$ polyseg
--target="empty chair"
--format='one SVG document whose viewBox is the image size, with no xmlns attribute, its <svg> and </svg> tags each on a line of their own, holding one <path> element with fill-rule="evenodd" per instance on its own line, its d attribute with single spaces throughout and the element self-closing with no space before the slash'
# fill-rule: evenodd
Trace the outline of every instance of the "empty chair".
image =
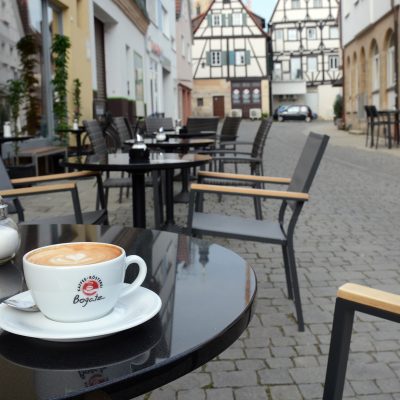
<svg viewBox="0 0 400 400">
<path fill-rule="evenodd" d="M 219 118 L 217 117 L 189 117 L 188 119 L 186 128 L 188 133 L 191 134 L 199 133 L 204 131 L 213 132 L 217 133 L 218 128 Z"/>
<path fill-rule="evenodd" d="M 389 132 L 387 132 L 387 122 L 384 117 L 385 116 L 380 115 L 376 107 L 376 106 L 373 105 L 369 106 L 369 107 L 371 122 L 371 147 L 373 147 L 373 139 L 375 134 L 374 131 L 376 126 L 377 128 L 377 132 L 375 142 L 376 149 L 378 147 L 380 132 L 380 127 L 383 126 L 385 142 L 387 141 L 387 139 Z"/>
<path fill-rule="evenodd" d="M 174 127 L 172 118 L 165 118 L 149 117 L 145 119 L 146 127 L 146 131 L 148 135 L 152 135 L 156 132 L 158 132 L 160 128 L 162 128 L 166 131 L 169 131 L 174 130 Z"/>
<path fill-rule="evenodd" d="M 127 119 L 125 117 L 119 116 L 121 117 L 114 117 L 113 120 L 113 125 L 115 128 L 118 134 L 120 143 L 121 143 L 121 148 L 123 148 L 123 143 L 127 140 L 133 139 L 132 138 Z"/>
<path fill-rule="evenodd" d="M 10 180 L 3 162 L 0 157 L 0 194 L 3 198 L 7 198 L 13 206 L 9 211 L 16 212 L 20 223 L 25 221 L 24 210 L 19 198 L 23 196 L 29 196 L 61 192 L 69 192 L 71 196 L 74 214 L 66 215 L 54 217 L 48 217 L 33 221 L 35 223 L 49 223 L 66 224 L 71 223 L 100 224 L 107 223 L 107 211 L 103 191 L 101 175 L 96 172 L 86 171 L 37 176 Z M 99 209 L 82 213 L 76 183 L 72 182 L 53 184 L 47 184 L 55 181 L 68 180 L 88 179 L 93 177 L 96 178 L 100 205 Z M 29 185 L 29 187 L 20 187 L 14 189 L 14 185 Z M 40 183 L 46 183 L 46 185 L 36 186 L 30 187 L 30 186 Z"/>
<path fill-rule="evenodd" d="M 311 133 L 307 139 L 287 190 L 283 191 L 201 184 L 192 184 L 190 194 L 187 230 L 189 234 L 203 234 L 275 244 L 281 245 L 282 249 L 289 298 L 294 300 L 297 316 L 298 327 L 300 331 L 304 331 L 304 324 L 298 280 L 294 249 L 294 232 L 297 221 L 304 204 L 309 198 L 308 193 L 327 145 L 329 136 Z M 280 210 L 275 220 L 268 221 L 225 215 L 208 213 L 204 212 L 203 198 L 205 193 L 210 193 L 251 197 L 252 198 L 268 198 L 281 200 Z M 291 216 L 287 215 L 287 210 L 291 210 Z"/>
<path fill-rule="evenodd" d="M 400 322 L 400 296 L 398 295 L 379 290 L 374 289 L 356 284 L 346 283 L 339 288 L 337 295 L 335 306 L 328 362 L 324 389 L 323 400 L 341 400 L 343 393 L 353 325 L 354 315 L 356 311 L 398 323 Z M 371 381 L 377 377 L 371 376 Z"/>
</svg>

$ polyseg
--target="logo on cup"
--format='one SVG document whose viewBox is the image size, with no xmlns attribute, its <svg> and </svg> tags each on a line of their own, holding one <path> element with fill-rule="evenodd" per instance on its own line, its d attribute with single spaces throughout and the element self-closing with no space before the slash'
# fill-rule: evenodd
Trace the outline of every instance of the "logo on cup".
<svg viewBox="0 0 400 400">
<path fill-rule="evenodd" d="M 84 278 L 78 283 L 77 291 L 82 293 L 85 296 L 81 297 L 78 293 L 73 300 L 73 304 L 81 304 L 82 307 L 86 307 L 89 303 L 105 299 L 105 297 L 98 294 L 99 289 L 103 288 L 103 282 L 98 276 L 94 275 L 89 276 Z"/>
<path fill-rule="evenodd" d="M 83 278 L 79 283 L 77 288 L 78 292 L 81 291 L 84 295 L 88 296 L 92 296 L 97 294 L 98 289 L 102 288 L 103 284 L 101 279 L 95 275 L 91 275 L 91 276 Z"/>
</svg>

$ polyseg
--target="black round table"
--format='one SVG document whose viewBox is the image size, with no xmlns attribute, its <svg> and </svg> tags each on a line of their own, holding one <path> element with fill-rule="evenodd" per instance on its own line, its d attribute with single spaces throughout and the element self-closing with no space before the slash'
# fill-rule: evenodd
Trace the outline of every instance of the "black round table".
<svg viewBox="0 0 400 400">
<path fill-rule="evenodd" d="M 133 194 L 132 197 L 133 225 L 136 227 L 146 228 L 146 215 L 145 210 L 146 206 L 145 193 L 145 173 L 158 170 L 162 170 L 166 172 L 166 225 L 171 226 L 175 225 L 174 217 L 173 184 L 173 169 L 189 168 L 206 164 L 212 159 L 207 155 L 192 154 L 158 153 L 150 153 L 150 159 L 144 163 L 140 161 L 129 163 L 129 153 L 117 153 L 101 156 L 97 155 L 89 156 L 84 163 L 79 160 L 70 160 L 64 164 L 68 167 L 79 170 L 114 171 L 125 171 L 131 173 Z"/>
<path fill-rule="evenodd" d="M 21 247 L 14 260 L 0 267 L 0 301 L 6 297 L 25 289 L 21 267 L 23 254 L 36 247 L 55 243 L 75 241 L 96 241 L 119 244 L 129 254 L 139 254 L 146 262 L 149 270 L 143 286 L 157 293 L 162 301 L 162 307 L 157 315 L 142 325 L 101 339 L 80 342 L 62 343 L 24 337 L 0 330 L 0 399 L 114 399 L 125 400 L 148 392 L 192 371 L 218 355 L 233 343 L 247 327 L 253 313 L 256 288 L 256 279 L 253 270 L 239 255 L 218 245 L 174 233 L 113 226 L 69 225 L 21 225 L 22 241 Z M 127 281 L 133 279 L 134 272 L 128 269 Z"/>
<path fill-rule="evenodd" d="M 200 148 L 209 146 L 215 144 L 215 140 L 205 138 L 201 139 L 197 138 L 188 139 L 176 138 L 168 138 L 168 140 L 162 141 L 157 141 L 156 139 L 146 138 L 144 142 L 146 146 L 152 149 L 162 149 L 166 151 L 180 151 L 184 153 L 188 152 L 190 148 Z M 130 145 L 134 143 L 134 140 L 128 140 L 123 143 Z"/>
</svg>

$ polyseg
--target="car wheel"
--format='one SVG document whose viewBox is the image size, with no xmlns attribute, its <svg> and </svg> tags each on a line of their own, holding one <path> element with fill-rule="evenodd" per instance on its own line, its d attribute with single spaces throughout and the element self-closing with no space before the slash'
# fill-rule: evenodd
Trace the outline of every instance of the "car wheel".
<svg viewBox="0 0 400 400">
<path fill-rule="evenodd" d="M 283 122 L 283 120 L 284 120 L 282 116 L 278 116 L 278 120 L 279 122 Z"/>
<path fill-rule="evenodd" d="M 311 120 L 311 118 L 307 116 L 305 119 L 306 122 L 310 122 Z"/>
</svg>

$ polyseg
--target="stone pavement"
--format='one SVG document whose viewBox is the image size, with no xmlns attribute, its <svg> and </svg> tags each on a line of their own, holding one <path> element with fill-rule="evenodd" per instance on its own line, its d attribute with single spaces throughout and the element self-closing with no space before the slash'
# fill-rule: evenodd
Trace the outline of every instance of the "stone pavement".
<svg viewBox="0 0 400 400">
<path fill-rule="evenodd" d="M 305 333 L 298 333 L 292 301 L 287 300 L 281 250 L 278 246 L 231 240 L 211 239 L 240 253 L 255 269 L 258 281 L 258 296 L 256 312 L 250 325 L 238 341 L 218 357 L 197 370 L 159 389 L 139 398 L 153 400 L 286 400 L 321 399 L 329 344 L 335 293 L 340 285 L 349 281 L 399 293 L 400 273 L 400 212 L 399 208 L 400 186 L 400 149 L 366 149 L 364 145 L 365 136 L 354 136 L 336 130 L 332 123 L 314 122 L 310 124 L 285 122 L 274 124 L 266 144 L 265 157 L 265 174 L 272 176 L 291 176 L 309 130 L 329 134 L 331 139 L 311 190 L 311 199 L 305 206 L 296 228 L 295 246 L 306 326 Z M 358 316 L 355 323 L 345 390 L 346 400 L 386 400 L 400 399 L 400 326 L 370 317 Z M 23 199 L 24 204 L 29 211 L 27 219 L 41 214 L 62 213 L 70 206 L 69 199 L 58 194 L 33 200 Z M 224 209 L 244 215 L 253 215 L 253 206 L 249 199 L 236 199 L 227 195 L 219 204 L 213 196 L 205 205 L 205 209 L 212 204 L 214 209 Z M 118 190 L 112 190 L 110 200 L 110 221 L 115 224 L 131 224 L 130 199 L 124 198 L 122 205 L 117 203 Z M 94 187 L 80 182 L 80 196 L 84 207 L 92 207 Z M 243 122 L 241 129 L 241 137 L 253 138 L 258 122 Z M 264 216 L 276 215 L 279 203 L 273 200 L 263 202 Z M 185 205 L 176 205 L 177 222 L 184 224 L 187 210 Z M 151 200 L 147 216 L 151 217 Z"/>
</svg>

